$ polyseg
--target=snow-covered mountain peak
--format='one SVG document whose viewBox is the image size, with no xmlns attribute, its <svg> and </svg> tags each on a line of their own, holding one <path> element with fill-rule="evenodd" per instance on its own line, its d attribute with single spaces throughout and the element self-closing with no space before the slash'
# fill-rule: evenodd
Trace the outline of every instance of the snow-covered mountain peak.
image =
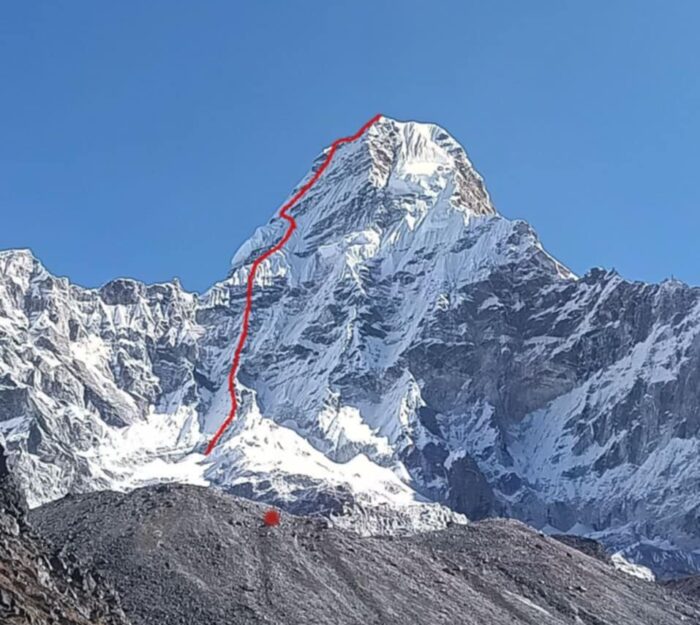
<svg viewBox="0 0 700 625">
<path fill-rule="evenodd" d="M 383 117 L 368 130 L 365 140 L 372 158 L 373 178 L 377 184 L 390 187 L 395 194 L 443 196 L 447 191 L 454 206 L 478 215 L 496 215 L 481 177 L 470 162 L 464 149 L 446 130 L 435 124 L 411 121 L 403 122 Z"/>
<path fill-rule="evenodd" d="M 18 279 L 26 279 L 39 271 L 44 269 L 40 262 L 29 249 L 12 249 L 10 250 L 4 250 L 0 251 L 0 271 L 3 275 L 12 276 Z"/>
<path fill-rule="evenodd" d="M 0 251 L 0 274 L 3 278 L 0 282 L 0 329 L 2 325 L 3 317 L 15 316 L 19 305 L 32 282 L 37 279 L 52 278 L 37 258 L 27 249 L 17 249 Z"/>
<path fill-rule="evenodd" d="M 339 146 L 330 164 L 315 184 L 290 210 L 297 222 L 298 228 L 282 253 L 271 259 L 261 269 L 260 280 L 286 275 L 290 258 L 316 256 L 323 259 L 343 249 L 353 260 L 358 254 L 366 259 L 380 250 L 432 247 L 440 238 L 447 247 L 454 243 L 476 219 L 498 217 L 481 178 L 472 165 L 462 147 L 442 128 L 434 124 L 398 121 L 382 116 L 360 139 Z M 247 278 L 247 271 L 254 259 L 280 239 L 287 226 L 286 222 L 275 218 L 260 229 L 235 253 L 229 280 L 241 285 Z M 310 171 L 289 196 L 295 195 L 312 177 L 327 157 L 328 147 L 316 159 Z"/>
</svg>

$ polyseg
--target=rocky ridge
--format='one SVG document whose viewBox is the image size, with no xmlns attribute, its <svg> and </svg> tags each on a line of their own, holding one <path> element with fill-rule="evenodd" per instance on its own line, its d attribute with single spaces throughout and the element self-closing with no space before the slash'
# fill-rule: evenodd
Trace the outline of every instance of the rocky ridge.
<svg viewBox="0 0 700 625">
<path fill-rule="evenodd" d="M 130 625 L 112 588 L 92 569 L 72 553 L 66 553 L 62 547 L 55 549 L 49 548 L 28 525 L 26 516 L 27 510 L 21 494 L 7 468 L 3 449 L 0 445 L 0 622 L 10 625 Z"/>
<path fill-rule="evenodd" d="M 70 497 L 32 510 L 31 520 L 47 538 L 77 552 L 80 558 L 86 558 L 120 590 L 125 611 L 135 625 L 212 625 L 295 624 L 450 625 L 688 625 L 700 621 L 700 607 L 665 587 L 620 573 L 613 566 L 536 532 L 517 521 L 488 520 L 410 536 L 361 537 L 351 531 L 335 529 L 322 520 L 283 515 L 280 527 L 262 526 L 263 506 L 206 488 L 184 485 L 161 485 L 138 489 L 127 494 L 102 492 Z"/>
</svg>

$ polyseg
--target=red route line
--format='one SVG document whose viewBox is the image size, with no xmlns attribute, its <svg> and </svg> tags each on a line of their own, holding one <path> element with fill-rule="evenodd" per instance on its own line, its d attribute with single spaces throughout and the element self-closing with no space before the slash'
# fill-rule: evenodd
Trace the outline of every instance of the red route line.
<svg viewBox="0 0 700 625">
<path fill-rule="evenodd" d="M 241 331 L 228 377 L 228 388 L 231 401 L 231 407 L 227 417 L 208 444 L 204 455 L 209 455 L 233 420 L 238 407 L 235 389 L 235 377 L 239 368 L 241 356 L 249 331 L 249 324 L 252 307 L 253 290 L 255 275 L 257 270 L 261 264 L 275 253 L 281 250 L 288 241 L 296 227 L 296 222 L 292 216 L 287 213 L 309 190 L 319 179 L 330 163 L 335 153 L 340 145 L 353 142 L 359 138 L 375 123 L 380 119 L 381 115 L 377 114 L 360 128 L 354 135 L 338 139 L 333 142 L 322 164 L 309 181 L 286 203 L 282 206 L 279 212 L 279 217 L 286 220 L 289 224 L 288 228 L 278 243 L 264 253 L 254 261 L 247 280 L 246 301 Z"/>
</svg>

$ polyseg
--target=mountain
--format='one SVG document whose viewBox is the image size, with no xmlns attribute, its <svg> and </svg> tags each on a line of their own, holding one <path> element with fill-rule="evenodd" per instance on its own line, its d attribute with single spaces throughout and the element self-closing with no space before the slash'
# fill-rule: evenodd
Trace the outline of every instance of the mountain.
<svg viewBox="0 0 700 625">
<path fill-rule="evenodd" d="M 700 569 L 700 448 L 700 290 L 675 281 L 653 284 L 630 282 L 611 271 L 596 269 L 579 278 L 545 251 L 530 225 L 503 217 L 493 207 L 482 180 L 457 142 L 438 126 L 380 118 L 358 141 L 341 146 L 317 183 L 291 211 L 299 226 L 283 249 L 264 262 L 256 273 L 250 333 L 238 373 L 239 414 L 211 455 L 202 452 L 229 410 L 227 376 L 241 325 L 247 279 L 253 260 L 279 240 L 288 224 L 277 218 L 259 229 L 235 254 L 228 276 L 200 295 L 186 292 L 178 282 L 148 285 L 124 277 L 92 290 L 51 275 L 28 250 L 0 252 L 0 431 L 10 451 L 10 463 L 33 506 L 75 493 L 104 489 L 128 490 L 146 484 L 171 480 L 218 487 L 228 492 L 274 503 L 294 513 L 319 513 L 365 534 L 434 529 L 469 519 L 508 515 L 546 532 L 586 535 L 667 577 Z M 299 188 L 321 166 L 323 153 Z"/>
<path fill-rule="evenodd" d="M 0 445 L 0 621 L 5 625 L 45 625 L 49 623 L 59 623 L 63 625 L 130 625 L 112 588 L 95 571 L 71 554 L 65 554 L 62 549 L 51 549 L 30 527 L 27 521 L 27 509 L 21 493 L 7 467 L 3 449 Z"/>
<path fill-rule="evenodd" d="M 42 533 L 91 562 L 120 591 L 125 611 L 135 625 L 253 625 L 257 624 L 410 625 L 512 625 L 684 625 L 700 621 L 700 606 L 662 586 L 625 575 L 609 565 L 542 535 L 516 521 L 488 520 L 405 537 L 363 537 L 316 520 L 285 515 L 280 527 L 263 527 L 261 505 L 222 494 L 213 489 L 186 485 L 160 485 L 138 489 L 127 494 L 102 492 L 69 497 L 33 510 L 30 518 Z"/>
</svg>

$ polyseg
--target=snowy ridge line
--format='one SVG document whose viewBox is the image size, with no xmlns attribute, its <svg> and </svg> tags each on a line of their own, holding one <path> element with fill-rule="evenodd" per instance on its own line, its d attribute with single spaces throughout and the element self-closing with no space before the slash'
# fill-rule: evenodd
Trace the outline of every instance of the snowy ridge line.
<svg viewBox="0 0 700 625">
<path fill-rule="evenodd" d="M 245 306 L 241 331 L 228 377 L 228 389 L 231 400 L 231 407 L 228 415 L 208 444 L 204 455 L 209 455 L 233 420 L 237 411 L 237 401 L 235 389 L 235 376 L 239 367 L 241 355 L 248 335 L 250 315 L 252 308 L 253 289 L 256 271 L 263 262 L 283 248 L 296 228 L 296 223 L 294 219 L 287 211 L 293 207 L 311 188 L 319 179 L 330 163 L 335 153 L 340 145 L 353 142 L 360 138 L 369 128 L 381 118 L 381 114 L 377 114 L 368 121 L 353 135 L 335 140 L 332 144 L 324 161 L 308 182 L 300 188 L 294 196 L 281 207 L 279 217 L 285 220 L 290 224 L 281 239 L 272 247 L 255 260 L 248 275 Z"/>
</svg>

